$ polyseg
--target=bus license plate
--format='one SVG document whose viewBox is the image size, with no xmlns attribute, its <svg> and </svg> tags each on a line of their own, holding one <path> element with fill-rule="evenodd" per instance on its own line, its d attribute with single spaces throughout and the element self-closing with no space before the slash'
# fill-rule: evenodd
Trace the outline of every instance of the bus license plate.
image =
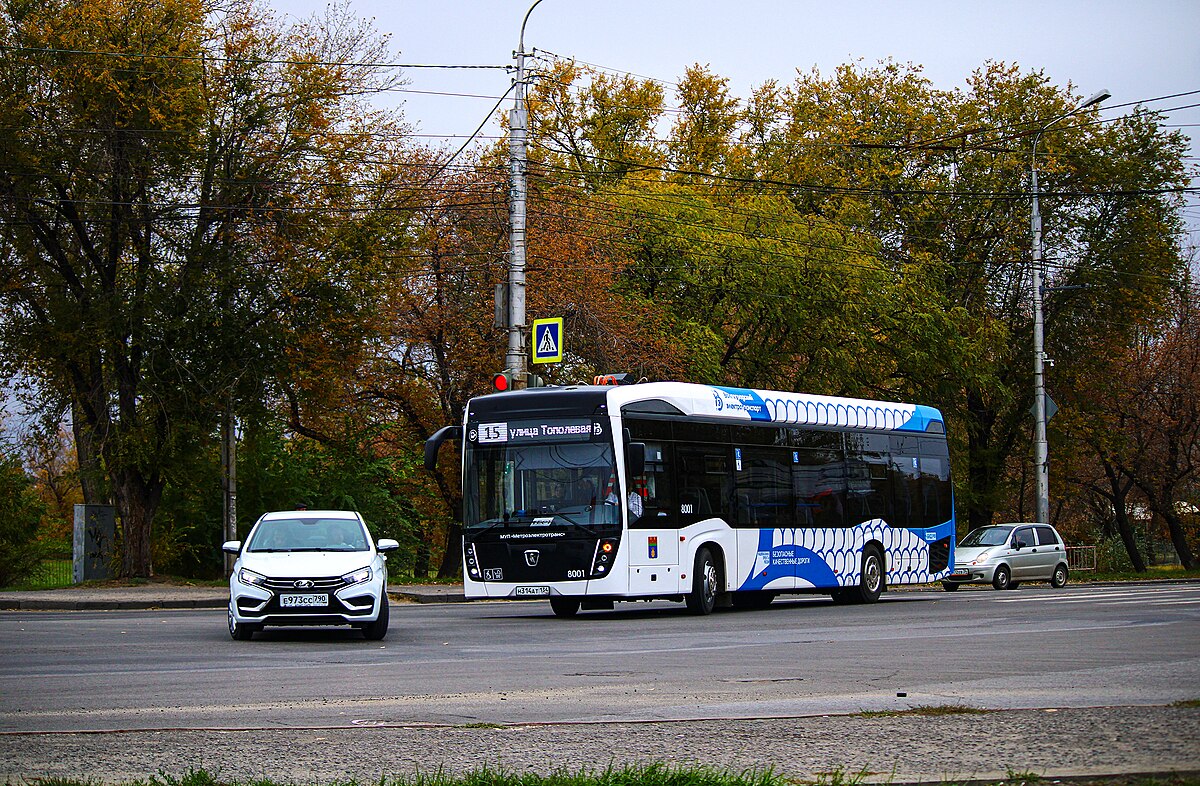
<svg viewBox="0 0 1200 786">
<path fill-rule="evenodd" d="M 519 586 L 515 588 L 514 596 L 519 597 L 542 597 L 551 595 L 549 586 Z"/>
<path fill-rule="evenodd" d="M 304 608 L 313 607 L 322 607 L 328 605 L 328 594 L 286 594 L 280 596 L 280 606 L 284 608 L 293 608 L 300 607 Z"/>
</svg>

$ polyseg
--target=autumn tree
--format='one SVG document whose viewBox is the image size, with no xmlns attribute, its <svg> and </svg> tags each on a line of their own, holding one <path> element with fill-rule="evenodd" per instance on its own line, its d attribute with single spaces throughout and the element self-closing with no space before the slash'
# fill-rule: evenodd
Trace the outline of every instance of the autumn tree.
<svg viewBox="0 0 1200 786">
<path fill-rule="evenodd" d="M 381 40 L 335 6 L 325 19 L 284 28 L 249 2 L 211 8 L 197 0 L 163 0 L 137 5 L 105 0 L 33 2 L 9 0 L 2 8 L 0 76 L 0 158 L 7 163 L 0 173 L 0 266 L 9 285 L 0 292 L 0 343 L 7 370 L 25 375 L 55 394 L 70 413 L 86 501 L 115 503 L 121 530 L 123 576 L 149 576 L 151 526 L 173 463 L 212 437 L 216 416 L 234 401 L 268 401 L 299 337 L 353 323 L 361 305 L 371 299 L 350 249 L 328 243 L 328 218 L 351 209 L 337 188 L 370 132 L 349 119 L 362 116 L 361 96 L 381 85 L 374 63 L 385 61 Z"/>
</svg>

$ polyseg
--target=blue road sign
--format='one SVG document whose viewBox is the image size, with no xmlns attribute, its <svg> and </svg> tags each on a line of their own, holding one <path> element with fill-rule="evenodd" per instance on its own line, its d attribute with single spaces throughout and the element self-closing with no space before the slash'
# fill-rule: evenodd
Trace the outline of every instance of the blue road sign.
<svg viewBox="0 0 1200 786">
<path fill-rule="evenodd" d="M 563 351 L 563 318 L 546 318 L 533 320 L 533 348 L 532 363 L 557 363 L 562 361 Z"/>
</svg>

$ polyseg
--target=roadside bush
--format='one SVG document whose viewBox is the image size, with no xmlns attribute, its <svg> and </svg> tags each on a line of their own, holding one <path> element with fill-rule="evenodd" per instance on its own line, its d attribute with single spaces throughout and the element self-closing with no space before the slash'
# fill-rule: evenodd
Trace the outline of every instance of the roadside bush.
<svg viewBox="0 0 1200 786">
<path fill-rule="evenodd" d="M 12 586 L 29 579 L 39 568 L 43 560 L 48 554 L 48 549 L 38 538 L 45 507 L 35 490 L 33 481 L 25 472 L 19 460 L 12 456 L 0 456 L 0 586 Z"/>
<path fill-rule="evenodd" d="M 1123 542 L 1120 538 L 1101 539 L 1097 544 L 1096 555 L 1096 567 L 1098 573 L 1128 573 L 1133 572 L 1133 566 Z"/>
</svg>

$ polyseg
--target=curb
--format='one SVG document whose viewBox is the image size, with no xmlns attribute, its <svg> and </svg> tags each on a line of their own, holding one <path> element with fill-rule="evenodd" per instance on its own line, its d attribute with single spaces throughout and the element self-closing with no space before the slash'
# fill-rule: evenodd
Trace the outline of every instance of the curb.
<svg viewBox="0 0 1200 786">
<path fill-rule="evenodd" d="M 209 599 L 168 599 L 112 601 L 100 600 L 10 600 L 0 599 L 0 610 L 41 611 L 101 611 L 124 610 L 180 609 L 223 608 L 229 603 L 224 599 L 211 598 Z"/>
</svg>

